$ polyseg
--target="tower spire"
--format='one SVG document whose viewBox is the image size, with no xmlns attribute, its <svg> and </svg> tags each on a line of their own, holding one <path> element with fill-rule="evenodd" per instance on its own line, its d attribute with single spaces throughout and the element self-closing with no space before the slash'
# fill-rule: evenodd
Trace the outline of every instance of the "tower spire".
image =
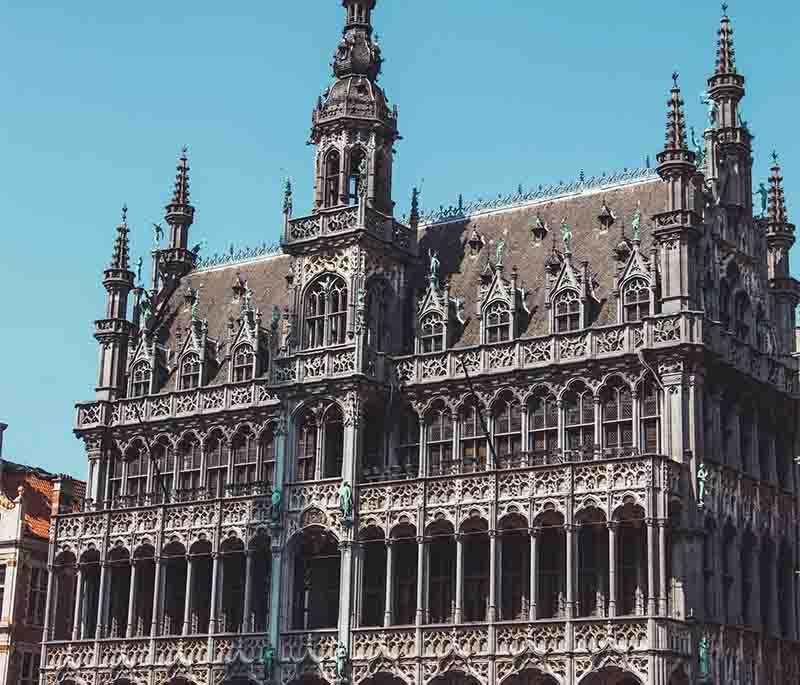
<svg viewBox="0 0 800 685">
<path fill-rule="evenodd" d="M 723 3 L 718 36 L 714 74 L 708 80 L 708 95 L 716 104 L 714 115 L 716 127 L 722 129 L 732 129 L 739 128 L 738 106 L 745 93 L 744 85 L 746 80 L 739 74 L 736 67 L 733 36 L 734 32 L 731 19 L 728 14 L 728 5 Z"/>
<path fill-rule="evenodd" d="M 666 124 L 666 138 L 664 148 L 664 153 L 689 152 L 687 143 L 685 113 L 684 112 L 684 102 L 678 82 L 679 76 L 677 71 L 672 74 L 673 83 L 670 98 L 667 104 L 668 108 Z"/>
<path fill-rule="evenodd" d="M 718 31 L 718 41 L 715 72 L 717 75 L 736 74 L 735 53 L 733 38 L 734 33 L 731 20 L 727 13 L 728 7 L 728 3 L 722 3 L 722 10 L 723 13 L 720 22 L 720 27 Z"/>
<path fill-rule="evenodd" d="M 117 227 L 117 235 L 115 241 L 110 268 L 116 270 L 129 270 L 129 229 L 127 223 L 127 207 L 125 204 L 122 209 L 122 221 Z"/>
<path fill-rule="evenodd" d="M 794 233 L 794 226 L 789 223 L 785 200 L 783 185 L 783 179 L 779 162 L 777 152 L 772 153 L 773 164 L 771 168 L 771 175 L 769 180 L 768 213 L 767 211 L 768 224 L 768 231 L 772 233 L 785 232 Z"/>
<path fill-rule="evenodd" d="M 178 162 L 172 198 L 170 202 L 166 207 L 165 218 L 170 227 L 170 234 L 169 249 L 161 251 L 160 256 L 163 269 L 172 274 L 179 277 L 185 275 L 194 267 L 196 255 L 188 249 L 189 229 L 194 219 L 195 209 L 190 203 L 188 149 L 183 147 Z"/>
</svg>

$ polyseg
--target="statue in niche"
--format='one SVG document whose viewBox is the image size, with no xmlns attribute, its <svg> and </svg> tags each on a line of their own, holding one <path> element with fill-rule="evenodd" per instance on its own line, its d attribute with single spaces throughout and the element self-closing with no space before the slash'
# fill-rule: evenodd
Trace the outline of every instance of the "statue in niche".
<svg viewBox="0 0 800 685">
<path fill-rule="evenodd" d="M 768 204 L 769 191 L 764 182 L 761 182 L 758 188 L 754 194 L 754 196 L 758 196 L 760 198 L 761 214 L 762 219 L 766 216 Z"/>
</svg>

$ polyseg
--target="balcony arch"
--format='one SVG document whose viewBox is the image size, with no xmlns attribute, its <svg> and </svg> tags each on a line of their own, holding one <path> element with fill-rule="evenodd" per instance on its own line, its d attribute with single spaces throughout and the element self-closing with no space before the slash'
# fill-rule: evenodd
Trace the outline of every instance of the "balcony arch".
<svg viewBox="0 0 800 685">
<path fill-rule="evenodd" d="M 526 669 L 520 672 L 512 674 L 501 681 L 502 685 L 558 685 L 558 681 L 551 676 L 537 669 Z"/>
<path fill-rule="evenodd" d="M 78 630 L 78 639 L 90 639 L 97 636 L 98 628 L 98 613 L 100 598 L 101 556 L 99 550 L 92 545 L 81 555 L 79 562 L 81 573 L 81 579 L 79 584 L 78 601 L 81 605 L 80 615 L 82 616 Z"/>
<path fill-rule="evenodd" d="M 455 671 L 440 675 L 429 681 L 429 685 L 480 685 L 480 682 L 472 676 L 460 671 Z"/>
<path fill-rule="evenodd" d="M 320 276 L 310 283 L 304 294 L 303 300 L 304 332 L 303 345 L 305 349 L 315 349 L 333 345 L 340 345 L 346 342 L 348 308 L 349 304 L 347 283 L 344 278 L 336 274 L 327 273 Z"/>
<path fill-rule="evenodd" d="M 162 549 L 162 567 L 161 571 L 164 575 L 164 593 L 161 599 L 162 608 L 161 617 L 161 631 L 163 635 L 181 635 L 183 631 L 184 613 L 186 594 L 186 581 L 188 569 L 186 547 L 178 539 L 173 539 Z"/>
<path fill-rule="evenodd" d="M 417 528 L 412 524 L 405 521 L 394 526 L 390 531 L 393 559 L 392 598 L 391 615 L 391 625 L 414 625 L 417 610 L 418 558 L 420 547 L 417 543 Z"/>
<path fill-rule="evenodd" d="M 608 615 L 609 587 L 609 548 L 607 519 L 602 510 L 597 507 L 588 507 L 575 514 L 575 522 L 578 527 L 577 536 L 577 557 L 578 565 L 577 588 L 577 616 L 582 617 L 604 617 Z"/>
<path fill-rule="evenodd" d="M 456 550 L 455 531 L 451 522 L 444 519 L 440 519 L 430 524 L 425 532 L 428 574 L 427 583 L 427 611 L 428 623 L 437 624 L 449 623 L 453 621 L 455 604 L 456 562 Z"/>
<path fill-rule="evenodd" d="M 364 627 L 376 627 L 384 625 L 385 597 L 387 582 L 386 576 L 387 568 L 387 549 L 384 531 L 378 526 L 372 523 L 359 533 L 359 541 L 361 545 L 363 570 L 361 592 L 361 608 L 360 625 Z"/>
<path fill-rule="evenodd" d="M 127 632 L 128 608 L 132 575 L 131 556 L 128 550 L 120 544 L 114 547 L 108 554 L 108 571 L 109 575 L 108 602 L 108 609 L 107 609 L 109 625 L 108 636 L 118 638 L 125 637 Z"/>
<path fill-rule="evenodd" d="M 289 558 L 293 561 L 289 576 L 290 590 L 288 594 L 291 612 L 290 620 L 292 629 L 308 630 L 336 628 L 338 620 L 341 560 L 337 539 L 331 532 L 316 524 L 312 524 L 295 535 L 287 545 Z"/>
<path fill-rule="evenodd" d="M 230 535 L 220 546 L 222 574 L 222 580 L 220 596 L 221 602 L 221 613 L 220 620 L 223 632 L 230 633 L 239 633 L 243 627 L 246 578 L 246 562 L 245 545 L 241 538 L 235 535 Z"/>
<path fill-rule="evenodd" d="M 607 666 L 597 671 L 593 671 L 579 680 L 580 685 L 643 685 L 642 681 L 631 673 L 617 667 L 611 666 Z"/>
<path fill-rule="evenodd" d="M 567 573 L 566 556 L 566 532 L 564 528 L 565 520 L 563 514 L 551 509 L 540 514 L 533 522 L 533 534 L 535 538 L 536 550 L 533 556 L 536 566 L 536 571 L 534 574 L 536 595 L 532 598 L 534 619 L 558 618 L 566 616 L 566 577 Z"/>
<path fill-rule="evenodd" d="M 75 554 L 70 550 L 64 549 L 55 557 L 53 565 L 53 576 L 55 604 L 53 623 L 53 639 L 61 641 L 70 640 L 73 629 L 74 610 L 77 576 L 77 560 Z"/>
<path fill-rule="evenodd" d="M 500 620 L 518 620 L 527 619 L 530 608 L 531 596 L 531 579 L 530 558 L 531 542 L 527 519 L 521 513 L 512 512 L 503 516 L 498 523 L 500 534 L 499 539 L 501 563 L 500 570 L 501 585 L 500 590 Z"/>
</svg>

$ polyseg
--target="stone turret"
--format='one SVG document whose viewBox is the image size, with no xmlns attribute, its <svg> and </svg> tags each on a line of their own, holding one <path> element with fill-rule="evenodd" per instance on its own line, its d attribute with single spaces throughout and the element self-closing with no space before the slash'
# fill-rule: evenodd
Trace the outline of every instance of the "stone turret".
<svg viewBox="0 0 800 685">
<path fill-rule="evenodd" d="M 187 148 L 183 148 L 178 164 L 172 199 L 166 207 L 165 219 L 170 228 L 169 248 L 162 251 L 160 257 L 161 269 L 174 276 L 181 277 L 185 275 L 195 267 L 196 255 L 188 249 L 189 230 L 194 220 L 195 209 L 190 203 L 188 152 Z"/>
</svg>

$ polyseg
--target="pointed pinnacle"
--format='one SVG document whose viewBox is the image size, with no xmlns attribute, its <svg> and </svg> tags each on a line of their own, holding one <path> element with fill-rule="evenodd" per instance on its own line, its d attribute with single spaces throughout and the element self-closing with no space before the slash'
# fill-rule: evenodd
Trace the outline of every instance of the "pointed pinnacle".
<svg viewBox="0 0 800 685">
<path fill-rule="evenodd" d="M 715 74 L 736 74 L 735 55 L 735 51 L 733 41 L 733 28 L 729 17 L 727 13 L 728 6 L 724 3 L 723 8 L 723 15 L 720 22 L 720 27 L 718 31 L 718 41 Z"/>
<path fill-rule="evenodd" d="M 777 159 L 777 153 L 773 151 L 773 162 L 772 173 L 769 180 L 770 185 L 769 192 L 768 218 L 770 224 L 777 225 L 783 225 L 788 224 L 788 216 L 785 203 L 785 198 L 783 186 L 783 178 L 781 174 L 781 169 Z"/>
<path fill-rule="evenodd" d="M 189 191 L 189 176 L 188 153 L 188 149 L 185 145 L 182 149 L 178 164 L 172 201 L 172 205 L 189 205 L 190 196 Z"/>
<path fill-rule="evenodd" d="M 127 270 L 129 267 L 129 230 L 127 224 L 127 207 L 123 206 L 122 222 L 117 227 L 117 232 L 111 261 L 110 268 L 120 270 Z"/>
<path fill-rule="evenodd" d="M 665 150 L 677 150 L 686 149 L 687 144 L 686 139 L 686 128 L 684 110 L 683 112 L 684 101 L 681 96 L 681 92 L 677 82 L 677 72 L 673 74 L 674 87 L 671 90 L 671 96 L 668 102 L 668 112 L 667 117 Z"/>
</svg>

